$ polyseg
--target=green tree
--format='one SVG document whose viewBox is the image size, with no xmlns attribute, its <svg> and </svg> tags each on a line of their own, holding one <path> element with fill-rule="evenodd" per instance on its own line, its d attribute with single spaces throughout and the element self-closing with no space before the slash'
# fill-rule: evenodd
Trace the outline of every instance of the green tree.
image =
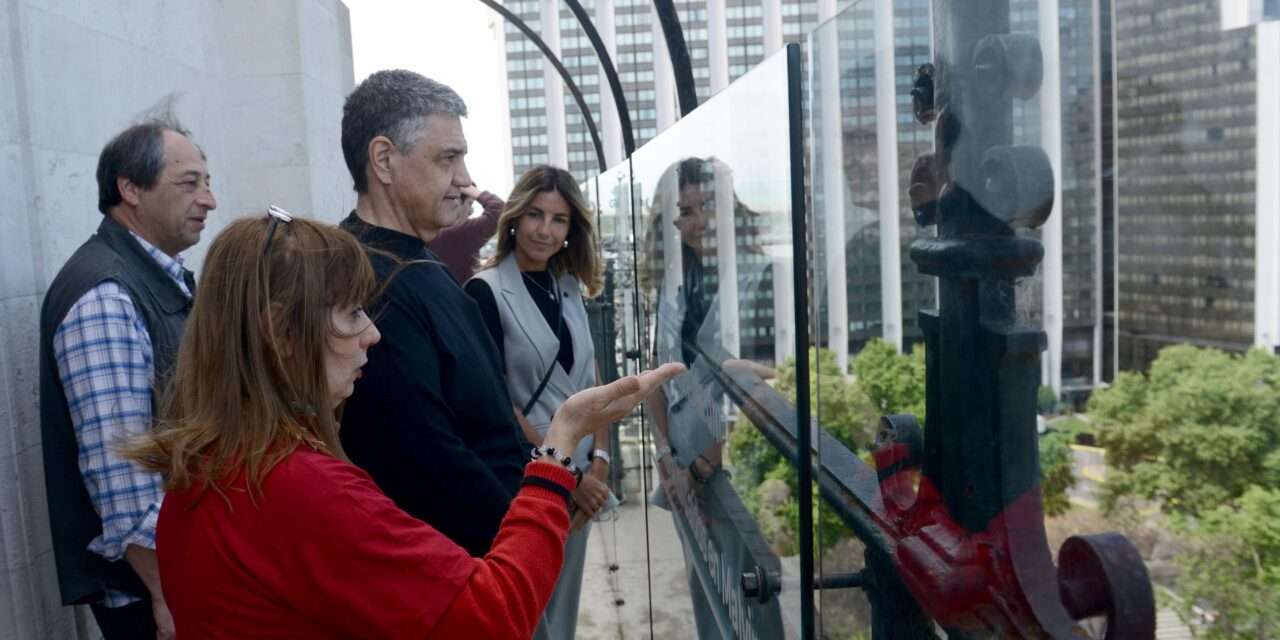
<svg viewBox="0 0 1280 640">
<path fill-rule="evenodd" d="M 1162 349 L 1147 375 L 1122 372 L 1110 388 L 1095 392 L 1088 405 L 1100 445 L 1106 448 L 1107 473 L 1102 496 L 1103 509 L 1112 514 L 1131 495 L 1153 502 L 1173 518 L 1186 546 L 1175 559 L 1181 570 L 1175 584 L 1184 599 L 1180 606 L 1186 618 L 1196 606 L 1213 614 L 1204 636 L 1214 638 L 1272 638 L 1280 636 L 1280 512 L 1280 359 L 1260 349 L 1240 355 L 1182 345 Z"/>
<path fill-rule="evenodd" d="M 1037 397 L 1037 409 L 1040 414 L 1052 414 L 1056 413 L 1059 407 L 1059 400 L 1057 392 L 1051 387 L 1043 385 L 1039 387 Z"/>
<path fill-rule="evenodd" d="M 1071 504 L 1066 492 L 1076 483 L 1072 471 L 1072 454 L 1070 445 L 1074 439 L 1074 434 L 1067 431 L 1051 430 L 1039 439 L 1040 464 L 1042 473 L 1041 487 L 1044 511 L 1047 516 L 1060 516 L 1070 510 Z"/>
<path fill-rule="evenodd" d="M 909 413 L 916 416 L 921 425 L 925 425 L 925 354 L 923 345 L 917 344 L 909 355 L 900 353 L 892 344 L 878 338 L 869 341 L 855 358 L 851 365 L 859 385 L 870 399 L 872 404 L 881 415 Z"/>
<path fill-rule="evenodd" d="M 863 385 L 850 379 L 840 368 L 834 353 L 828 350 L 811 348 L 809 352 L 810 386 L 810 401 L 814 417 L 827 431 L 855 452 L 866 449 L 873 443 L 880 415 L 872 398 Z M 797 397 L 796 372 L 794 358 L 790 358 L 778 370 L 776 389 L 783 395 L 794 402 Z"/>
<path fill-rule="evenodd" d="M 1111 387 L 1094 393 L 1088 408 L 1097 425 L 1099 444 L 1107 449 L 1108 476 L 1103 486 L 1103 507 L 1109 511 L 1120 497 L 1132 495 L 1155 501 L 1170 513 L 1198 514 L 1240 497 L 1251 483 L 1268 488 L 1280 487 L 1280 359 L 1256 349 L 1241 357 L 1215 350 L 1182 345 L 1163 349 L 1147 374 L 1121 373 Z"/>
<path fill-rule="evenodd" d="M 728 439 L 729 458 L 733 466 L 733 484 L 782 555 L 794 553 L 798 530 L 797 476 L 794 469 L 745 416 L 741 414 Z M 809 349 L 810 401 L 814 417 L 831 435 L 855 452 L 865 450 L 872 443 L 879 415 L 861 388 L 842 372 L 832 351 Z M 849 535 L 846 527 L 830 509 L 819 509 L 815 523 L 816 533 L 825 549 Z M 778 367 L 775 388 L 794 404 L 797 394 L 795 358 L 789 358 Z M 818 502 L 816 491 L 813 499 Z"/>
<path fill-rule="evenodd" d="M 1233 504 L 1219 506 L 1205 513 L 1194 524 L 1185 522 L 1181 528 L 1189 540 L 1189 549 L 1176 559 L 1182 574 L 1177 584 L 1183 598 L 1179 605 L 1180 613 L 1185 620 L 1194 618 L 1193 605 L 1211 611 L 1215 614 L 1203 637 L 1212 639 L 1275 638 L 1280 631 L 1280 526 L 1280 490 L 1252 486 Z"/>
</svg>

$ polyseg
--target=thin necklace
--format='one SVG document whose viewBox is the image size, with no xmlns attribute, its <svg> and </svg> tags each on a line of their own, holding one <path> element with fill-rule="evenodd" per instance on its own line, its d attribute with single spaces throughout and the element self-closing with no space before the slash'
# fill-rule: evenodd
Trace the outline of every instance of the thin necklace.
<svg viewBox="0 0 1280 640">
<path fill-rule="evenodd" d="M 522 271 L 522 276 L 529 282 L 547 294 L 550 300 L 554 302 L 556 298 L 554 293 L 543 286 L 531 277 L 527 273 Z"/>
</svg>

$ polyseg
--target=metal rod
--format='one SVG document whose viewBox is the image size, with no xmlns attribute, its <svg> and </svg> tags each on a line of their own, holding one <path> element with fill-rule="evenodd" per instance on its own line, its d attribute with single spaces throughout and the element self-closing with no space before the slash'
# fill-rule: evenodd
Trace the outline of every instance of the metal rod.
<svg viewBox="0 0 1280 640">
<path fill-rule="evenodd" d="M 850 588 L 867 589 L 871 586 L 864 571 L 857 572 L 828 574 L 823 576 L 816 581 L 814 585 L 814 589 L 846 589 Z"/>
<path fill-rule="evenodd" d="M 814 637 L 814 595 L 812 587 L 814 574 L 813 541 L 813 493 L 810 395 L 807 391 L 810 387 L 808 362 L 809 340 L 808 289 L 807 270 L 800 261 L 808 256 L 806 198 L 804 168 L 804 144 L 802 86 L 802 60 L 799 44 L 791 43 L 786 46 L 789 119 L 791 212 L 793 253 L 798 259 L 793 273 L 795 298 L 796 388 L 805 391 L 797 394 L 796 402 L 798 461 L 799 544 L 801 592 L 801 639 L 808 640 Z"/>
<path fill-rule="evenodd" d="M 662 28 L 675 78 L 678 98 L 682 116 L 686 115 L 694 110 L 698 104 L 691 62 L 679 19 L 673 0 L 652 0 Z"/>
<path fill-rule="evenodd" d="M 608 50 L 604 44 L 593 22 L 578 0 L 565 0 L 565 2 L 578 20 L 596 52 L 600 64 L 607 78 L 619 117 L 619 121 L 623 136 L 623 143 L 626 156 L 630 157 L 635 151 L 635 144 L 631 121 L 623 88 Z"/>
</svg>

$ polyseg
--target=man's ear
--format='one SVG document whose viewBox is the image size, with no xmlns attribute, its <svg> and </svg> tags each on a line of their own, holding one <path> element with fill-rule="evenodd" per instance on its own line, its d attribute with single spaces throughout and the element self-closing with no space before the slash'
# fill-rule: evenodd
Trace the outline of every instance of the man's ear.
<svg viewBox="0 0 1280 640">
<path fill-rule="evenodd" d="M 123 201 L 131 207 L 135 207 L 139 204 L 140 198 L 140 193 L 144 190 L 127 178 L 122 176 L 117 176 L 117 188 Z"/>
<path fill-rule="evenodd" d="M 388 185 L 392 182 L 394 158 L 397 152 L 393 143 L 386 136 L 375 136 L 369 143 L 367 148 L 368 158 L 368 172 L 370 177 L 384 185 Z"/>
</svg>

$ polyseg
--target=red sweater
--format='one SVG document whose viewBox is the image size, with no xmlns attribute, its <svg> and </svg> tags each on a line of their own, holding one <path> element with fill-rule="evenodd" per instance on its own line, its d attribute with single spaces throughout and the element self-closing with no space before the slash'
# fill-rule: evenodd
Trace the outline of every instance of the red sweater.
<svg viewBox="0 0 1280 640">
<path fill-rule="evenodd" d="M 398 509 L 361 469 L 324 454 L 300 449 L 283 460 L 265 477 L 261 495 L 251 499 L 242 482 L 226 493 L 230 504 L 215 492 L 175 491 L 167 494 L 159 517 L 157 547 L 163 590 L 181 640 L 224 638 L 529 638 L 552 592 L 560 570 L 569 522 L 565 498 L 552 489 L 527 482 L 513 501 L 492 548 L 483 559 L 473 558 L 436 530 Z M 569 472 L 547 463 L 530 463 L 525 478 L 536 477 L 570 491 L 575 483 Z M 465 490 L 462 478 L 457 486 L 439 488 L 445 491 Z"/>
</svg>

